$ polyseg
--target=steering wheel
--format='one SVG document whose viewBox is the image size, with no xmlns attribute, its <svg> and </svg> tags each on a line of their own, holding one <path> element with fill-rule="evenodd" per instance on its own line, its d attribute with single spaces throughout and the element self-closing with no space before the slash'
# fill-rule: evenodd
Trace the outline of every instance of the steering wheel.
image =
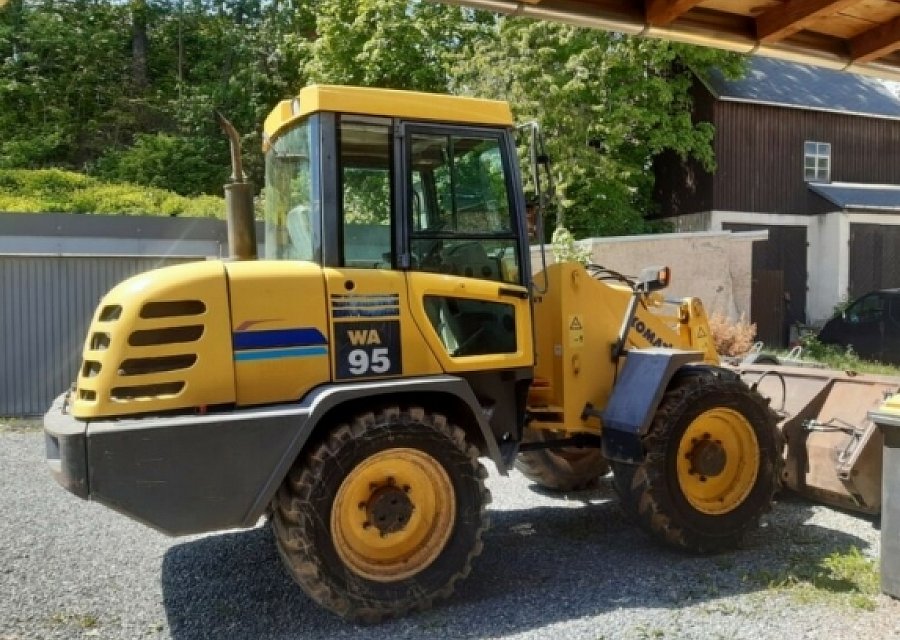
<svg viewBox="0 0 900 640">
<path fill-rule="evenodd" d="M 441 254 L 443 247 L 443 238 L 432 238 L 420 255 L 422 256 L 419 263 L 423 268 L 438 268 L 442 263 Z M 440 232 L 446 226 L 446 222 L 442 222 L 430 228 L 429 227 L 428 232 Z"/>
</svg>

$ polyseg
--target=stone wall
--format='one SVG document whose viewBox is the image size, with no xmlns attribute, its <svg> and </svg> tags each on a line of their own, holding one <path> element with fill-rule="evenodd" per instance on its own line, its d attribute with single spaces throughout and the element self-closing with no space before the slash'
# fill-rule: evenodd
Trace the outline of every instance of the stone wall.
<svg viewBox="0 0 900 640">
<path fill-rule="evenodd" d="M 630 275 L 637 275 L 643 267 L 668 266 L 672 269 L 672 283 L 666 292 L 667 297 L 679 298 L 691 296 L 700 298 L 709 313 L 720 312 L 733 319 L 750 318 L 752 242 L 766 240 L 766 232 L 733 233 L 729 232 L 697 232 L 618 237 L 596 238 L 579 241 L 582 246 L 590 246 L 593 263 Z M 534 272 L 542 270 L 539 248 L 532 247 L 531 258 Z M 554 259 L 547 245 L 547 263 L 552 263 Z"/>
</svg>

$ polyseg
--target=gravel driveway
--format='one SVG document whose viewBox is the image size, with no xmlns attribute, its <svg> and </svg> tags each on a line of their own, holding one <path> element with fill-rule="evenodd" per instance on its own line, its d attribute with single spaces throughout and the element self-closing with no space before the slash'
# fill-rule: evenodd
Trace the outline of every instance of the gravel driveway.
<svg viewBox="0 0 900 640">
<path fill-rule="evenodd" d="M 609 484 L 562 499 L 541 493 L 517 473 L 506 479 L 491 476 L 492 527 L 485 538 L 485 551 L 451 600 L 430 611 L 369 628 L 348 624 L 309 602 L 281 568 L 267 527 L 173 540 L 97 505 L 80 501 L 54 484 L 43 460 L 43 435 L 33 427 L 0 428 L 0 638 L 306 638 L 516 638 L 597 639 L 696 638 L 861 639 L 900 638 L 900 604 L 872 588 L 871 558 L 879 557 L 878 522 L 807 503 L 788 496 L 782 498 L 764 526 L 741 551 L 710 557 L 698 557 L 665 551 L 646 540 L 621 514 Z M 836 566 L 853 569 L 869 582 L 868 593 L 844 574 L 830 570 Z"/>
</svg>

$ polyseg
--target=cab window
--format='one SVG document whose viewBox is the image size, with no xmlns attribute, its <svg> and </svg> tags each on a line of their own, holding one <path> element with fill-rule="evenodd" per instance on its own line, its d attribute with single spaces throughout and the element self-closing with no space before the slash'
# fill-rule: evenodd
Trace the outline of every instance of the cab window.
<svg viewBox="0 0 900 640">
<path fill-rule="evenodd" d="M 508 168 L 498 136 L 475 133 L 436 133 L 414 131 L 409 136 L 409 213 L 411 268 L 419 270 L 519 284 L 521 280 L 514 222 L 511 215 Z"/>
<path fill-rule="evenodd" d="M 310 159 L 318 158 L 318 119 L 314 117 L 301 123 L 277 139 L 266 154 L 266 185 L 264 191 L 265 221 L 265 256 L 269 259 L 284 259 L 320 261 L 321 251 L 321 214 L 318 193 L 319 178 L 318 165 Z"/>
<path fill-rule="evenodd" d="M 393 262 L 391 223 L 392 199 L 391 176 L 391 130 L 389 124 L 363 120 L 342 119 L 339 127 L 341 216 L 341 238 L 342 266 L 358 268 L 390 268 Z"/>
</svg>

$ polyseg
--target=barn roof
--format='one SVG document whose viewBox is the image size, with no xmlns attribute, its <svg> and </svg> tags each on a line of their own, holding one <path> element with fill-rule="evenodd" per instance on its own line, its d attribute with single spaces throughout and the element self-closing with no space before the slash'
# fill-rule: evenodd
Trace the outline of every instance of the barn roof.
<svg viewBox="0 0 900 640">
<path fill-rule="evenodd" d="M 821 67 L 762 57 L 751 57 L 745 77 L 731 81 L 718 72 L 713 72 L 703 80 L 712 93 L 719 99 L 867 115 L 900 118 L 900 99 L 881 81 L 875 78 L 845 73 Z"/>
</svg>

